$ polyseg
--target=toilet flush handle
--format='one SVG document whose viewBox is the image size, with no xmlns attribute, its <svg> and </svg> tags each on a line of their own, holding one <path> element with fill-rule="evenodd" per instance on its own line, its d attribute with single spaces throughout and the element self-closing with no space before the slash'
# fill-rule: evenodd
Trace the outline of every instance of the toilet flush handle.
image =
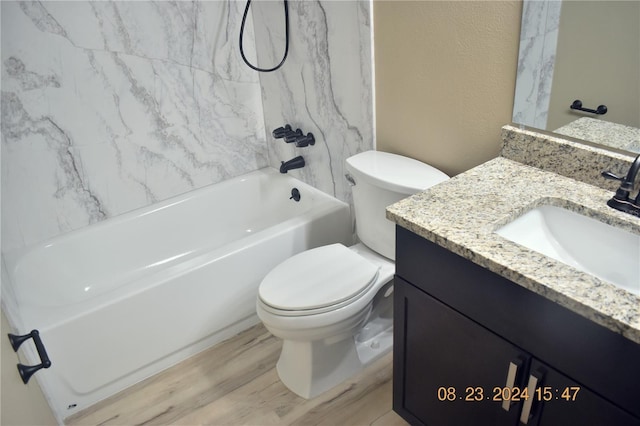
<svg viewBox="0 0 640 426">
<path fill-rule="evenodd" d="M 355 180 L 354 179 L 350 174 L 346 173 L 345 176 L 345 177 L 348 182 L 350 186 L 355 186 L 356 184 Z"/>
</svg>

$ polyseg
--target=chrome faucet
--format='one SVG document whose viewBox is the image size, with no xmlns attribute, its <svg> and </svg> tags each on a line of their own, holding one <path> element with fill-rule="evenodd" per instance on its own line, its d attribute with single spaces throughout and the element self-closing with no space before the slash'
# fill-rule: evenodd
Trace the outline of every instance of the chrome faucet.
<svg viewBox="0 0 640 426">
<path fill-rule="evenodd" d="M 640 217 L 640 190 L 634 200 L 630 199 L 630 195 L 634 188 L 634 183 L 638 174 L 640 171 L 640 155 L 638 155 L 629 169 L 625 177 L 621 177 L 614 174 L 609 171 L 605 171 L 600 174 L 607 179 L 619 180 L 621 183 L 615 194 L 607 203 L 607 205 L 617 210 Z"/>
</svg>

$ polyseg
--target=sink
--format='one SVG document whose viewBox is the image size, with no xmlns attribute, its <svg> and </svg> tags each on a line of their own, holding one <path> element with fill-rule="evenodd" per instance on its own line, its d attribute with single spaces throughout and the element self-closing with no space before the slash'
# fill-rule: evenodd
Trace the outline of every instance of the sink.
<svg viewBox="0 0 640 426">
<path fill-rule="evenodd" d="M 496 230 L 496 233 L 509 240 L 604 280 L 637 295 L 640 295 L 640 235 L 632 233 L 569 210 L 551 205 L 544 205 L 529 210 L 523 215 Z"/>
</svg>

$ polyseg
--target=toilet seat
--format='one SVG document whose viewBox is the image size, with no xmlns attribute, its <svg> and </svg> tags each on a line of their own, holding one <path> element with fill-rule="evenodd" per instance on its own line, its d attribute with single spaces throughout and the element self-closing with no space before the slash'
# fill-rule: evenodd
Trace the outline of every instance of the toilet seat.
<svg viewBox="0 0 640 426">
<path fill-rule="evenodd" d="M 341 244 L 333 244 L 302 252 L 282 262 L 265 277 L 259 287 L 259 298 L 263 308 L 267 311 L 277 315 L 288 316 L 303 316 L 329 312 L 350 304 L 364 295 L 375 284 L 379 271 L 378 266 Z"/>
</svg>

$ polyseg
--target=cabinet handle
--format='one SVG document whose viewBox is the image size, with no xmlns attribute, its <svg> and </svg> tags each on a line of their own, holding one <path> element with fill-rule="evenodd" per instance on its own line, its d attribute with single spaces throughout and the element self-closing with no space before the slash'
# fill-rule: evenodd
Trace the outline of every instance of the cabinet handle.
<svg viewBox="0 0 640 426">
<path fill-rule="evenodd" d="M 513 389 L 517 375 L 518 365 L 510 361 L 505 387 Z M 503 409 L 508 412 L 509 410 L 511 401 L 508 399 L 503 399 L 502 406 Z"/>
<path fill-rule="evenodd" d="M 527 386 L 527 394 L 529 397 L 525 400 L 521 414 L 520 418 L 520 422 L 526 425 L 528 422 L 534 398 L 533 396 L 535 392 L 539 379 L 532 374 L 531 373 Z"/>
</svg>

